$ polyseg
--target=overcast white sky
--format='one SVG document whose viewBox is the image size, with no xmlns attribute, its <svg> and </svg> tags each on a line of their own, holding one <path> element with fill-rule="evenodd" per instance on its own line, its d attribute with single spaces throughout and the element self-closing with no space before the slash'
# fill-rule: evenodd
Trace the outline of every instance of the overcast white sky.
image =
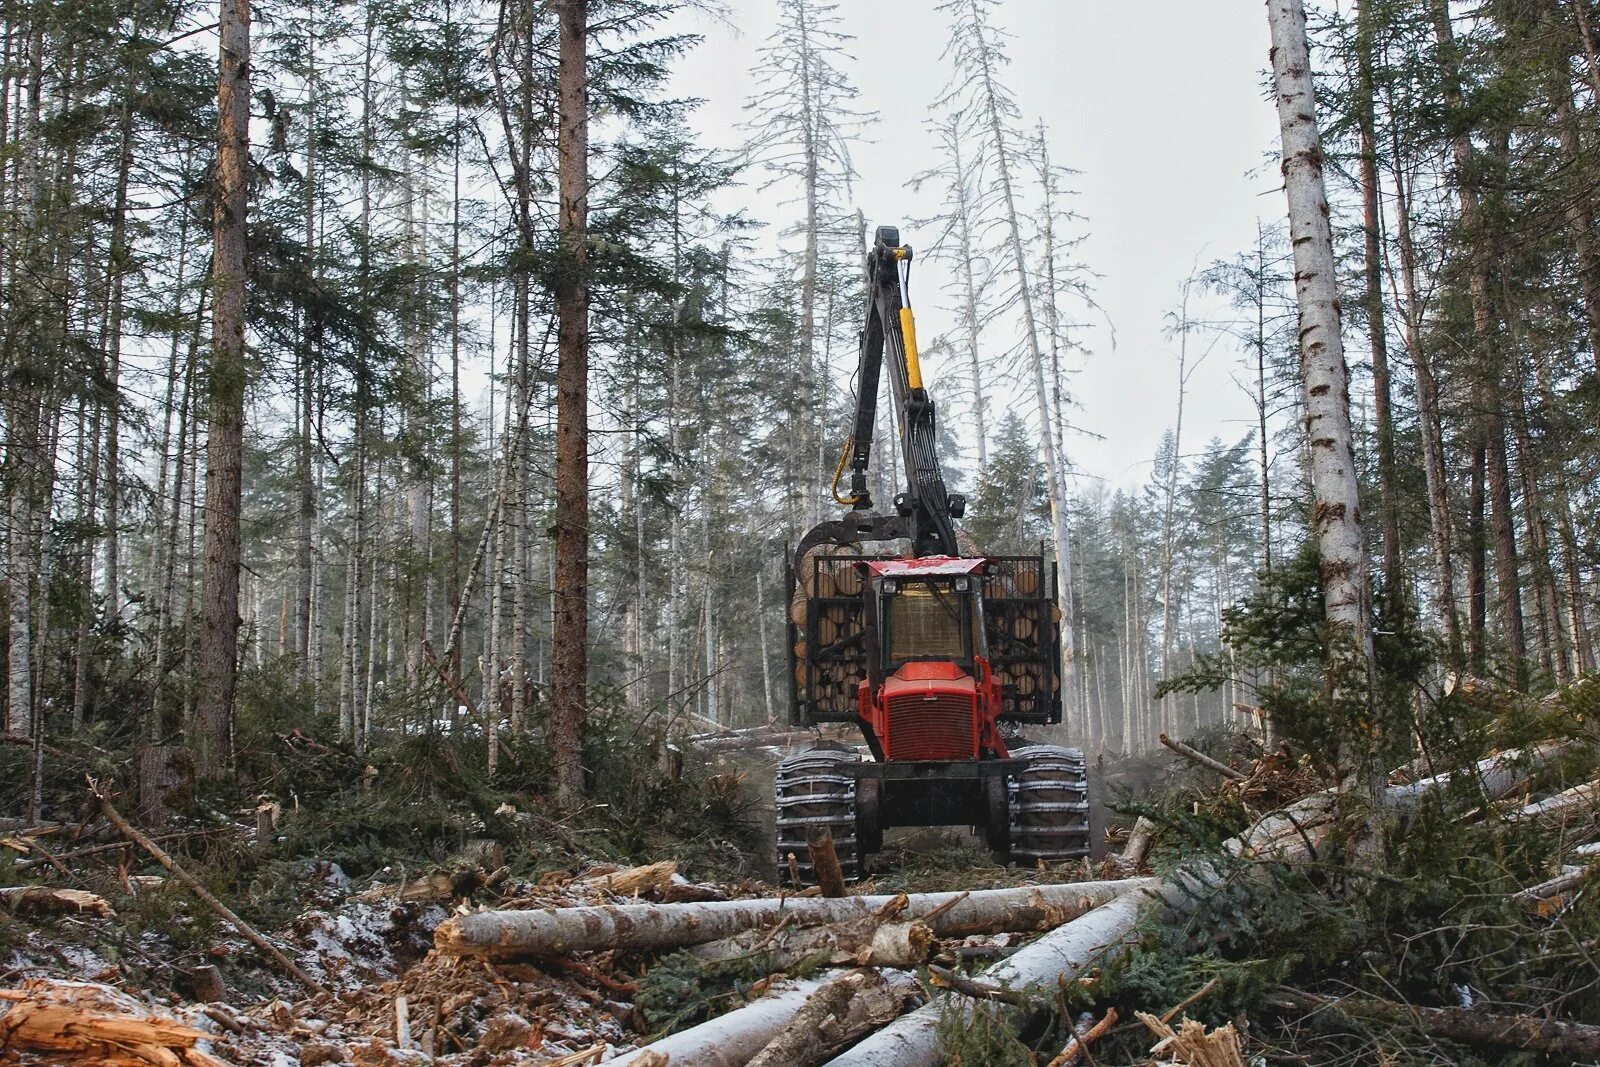
<svg viewBox="0 0 1600 1067">
<path fill-rule="evenodd" d="M 1116 330 L 1116 348 L 1104 327 L 1083 337 L 1092 351 L 1075 378 L 1080 435 L 1069 445 L 1079 477 L 1124 486 L 1143 481 L 1162 432 L 1172 423 L 1176 391 L 1176 343 L 1163 335 L 1164 314 L 1176 307 L 1181 283 L 1197 263 L 1232 255 L 1253 245 L 1258 218 L 1281 219 L 1284 207 L 1275 165 L 1262 165 L 1275 146 L 1276 116 L 1259 88 L 1269 46 L 1263 4 L 1193 0 L 1005 0 L 998 19 L 1012 33 L 1009 81 L 1029 122 L 1042 118 L 1050 131 L 1053 159 L 1078 170 L 1076 208 L 1089 222 L 1082 257 L 1100 276 L 1097 297 Z M 839 12 L 855 41 L 853 75 L 864 107 L 881 115 L 856 151 L 856 199 L 871 227 L 929 214 L 932 206 L 904 183 L 933 162 L 932 140 L 923 122 L 949 73 L 940 59 L 948 28 L 930 0 L 841 0 Z M 707 144 L 733 148 L 743 139 L 738 127 L 753 87 L 749 71 L 775 17 L 777 0 L 730 0 L 726 22 L 696 15 L 690 26 L 707 40 L 680 64 L 674 91 L 705 100 L 694 121 Z M 1198 452 L 1213 433 L 1235 439 L 1247 432 L 1252 410 L 1229 376 L 1239 364 L 1236 350 L 1221 345 L 1191 381 L 1184 452 Z M 928 261 L 915 277 L 920 335 L 930 338 L 949 321 L 931 305 L 943 268 Z M 732 199 L 756 217 L 786 224 L 790 219 L 747 187 Z M 927 248 L 938 235 L 902 228 L 902 240 Z"/>
</svg>

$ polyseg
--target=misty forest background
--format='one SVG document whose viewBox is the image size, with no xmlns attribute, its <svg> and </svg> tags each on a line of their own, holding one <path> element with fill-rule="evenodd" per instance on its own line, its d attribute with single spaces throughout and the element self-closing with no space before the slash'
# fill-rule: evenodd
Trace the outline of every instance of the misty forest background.
<svg viewBox="0 0 1600 1067">
<path fill-rule="evenodd" d="M 1072 370 L 1118 353 L 1082 350 L 1097 309 L 1064 145 L 1008 87 L 1008 7 L 999 0 L 946 0 L 948 95 L 926 103 L 932 153 L 916 182 L 940 194 L 937 219 L 863 219 L 851 199 L 851 147 L 877 120 L 851 89 L 857 51 L 825 0 L 777 0 L 741 152 L 723 155 L 697 145 L 695 105 L 668 94 L 672 66 L 697 45 L 681 4 L 593 0 L 588 15 L 588 705 L 658 729 L 754 725 L 786 714 L 784 546 L 837 509 L 827 494 L 851 406 L 864 244 L 873 225 L 899 222 L 918 251 L 913 300 L 947 309 L 955 329 L 923 340 L 935 367 L 949 480 L 970 498 L 966 528 L 987 553 L 1068 549 L 1062 601 L 1072 654 L 1068 736 L 1094 751 L 1129 753 L 1218 722 L 1249 722 L 1253 674 L 1228 670 L 1223 617 L 1268 574 L 1304 566 L 1309 512 L 1293 273 L 1282 225 L 1264 222 L 1257 242 L 1202 268 L 1172 295 L 1170 381 L 1151 383 L 1152 404 L 1179 399 L 1146 485 L 1128 489 L 1069 475 L 1076 441 Z M 575 268 L 560 242 L 558 17 L 539 0 L 263 0 L 250 39 L 239 719 L 348 741 L 423 732 L 534 734 L 548 715 L 553 652 L 557 438 L 557 301 Z M 1593 218 L 1600 87 L 1592 0 L 1373 0 L 1352 13 L 1318 8 L 1312 22 L 1377 610 L 1393 629 L 1420 629 L 1437 642 L 1442 668 L 1531 689 L 1595 669 L 1600 258 Z M 0 49 L 0 357 L 4 427 L 4 727 L 9 736 L 166 743 L 193 733 L 199 693 L 209 434 L 214 423 L 213 229 L 218 127 L 216 5 L 160 0 L 6 0 Z M 1231 361 L 1258 417 L 1239 440 L 1196 440 L 1184 424 L 1183 385 L 1201 360 Z M 718 210 L 735 184 L 758 188 L 786 221 L 775 244 L 753 222 Z M 1158 681 L 1197 664 L 1224 664 L 1212 691 L 1157 696 Z M 890 499 L 899 473 L 883 408 L 874 497 Z"/>
</svg>

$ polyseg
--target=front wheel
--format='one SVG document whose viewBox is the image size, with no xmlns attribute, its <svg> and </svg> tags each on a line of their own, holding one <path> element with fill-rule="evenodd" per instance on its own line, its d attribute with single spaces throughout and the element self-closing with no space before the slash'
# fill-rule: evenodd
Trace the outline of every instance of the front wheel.
<svg viewBox="0 0 1600 1067">
<path fill-rule="evenodd" d="M 776 816 L 776 880 L 778 884 L 792 883 L 798 873 L 798 889 L 817 884 L 808 842 L 810 834 L 825 830 L 830 833 L 844 876 L 849 881 L 859 880 L 863 871 L 861 843 L 857 831 L 857 777 L 850 771 L 860 758 L 857 752 L 841 745 L 818 746 L 786 758 L 778 766 L 775 786 Z"/>
<path fill-rule="evenodd" d="M 1053 863 L 1089 855 L 1091 844 L 1086 758 L 1082 750 L 1035 743 L 1011 750 L 1010 757 L 1024 761 L 1024 765 L 1009 777 L 1010 853 L 1013 862 L 1024 864 Z"/>
</svg>

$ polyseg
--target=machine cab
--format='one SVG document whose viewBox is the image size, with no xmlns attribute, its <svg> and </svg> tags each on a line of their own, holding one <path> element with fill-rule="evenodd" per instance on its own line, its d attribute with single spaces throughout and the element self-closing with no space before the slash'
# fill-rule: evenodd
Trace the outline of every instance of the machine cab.
<svg viewBox="0 0 1600 1067">
<path fill-rule="evenodd" d="M 965 673 L 975 673 L 977 659 L 985 655 L 981 592 L 981 559 L 935 558 L 916 560 L 882 560 L 869 563 L 876 600 L 879 639 L 877 643 L 878 678 L 895 675 L 911 664 L 944 663 L 960 666 Z"/>
<path fill-rule="evenodd" d="M 867 563 L 874 596 L 877 636 L 868 682 L 860 688 L 860 712 L 889 760 L 973 760 L 987 744 L 996 695 L 987 667 L 980 578 L 984 560 L 976 558 L 930 557 L 910 560 L 877 560 Z"/>
</svg>

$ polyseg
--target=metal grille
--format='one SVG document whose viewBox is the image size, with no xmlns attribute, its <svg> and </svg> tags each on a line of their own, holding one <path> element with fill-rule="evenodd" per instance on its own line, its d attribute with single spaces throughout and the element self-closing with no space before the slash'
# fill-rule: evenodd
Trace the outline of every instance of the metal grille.
<svg viewBox="0 0 1600 1067">
<path fill-rule="evenodd" d="M 889 719 L 885 749 L 889 758 L 897 760 L 940 760 L 971 759 L 976 757 L 976 712 L 974 699 L 969 696 L 934 694 L 931 700 L 927 694 L 915 693 L 892 697 L 889 702 Z"/>
</svg>

